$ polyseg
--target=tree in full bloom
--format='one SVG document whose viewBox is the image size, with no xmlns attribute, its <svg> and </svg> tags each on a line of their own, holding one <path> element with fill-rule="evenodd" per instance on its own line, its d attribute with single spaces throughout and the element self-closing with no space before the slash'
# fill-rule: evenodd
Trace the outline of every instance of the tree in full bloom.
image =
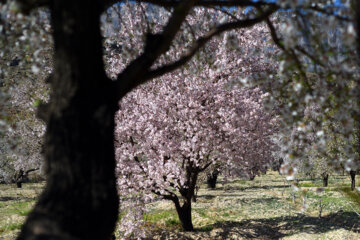
<svg viewBox="0 0 360 240">
<path fill-rule="evenodd" d="M 145 202 L 153 199 L 154 195 L 173 201 L 183 228 L 188 231 L 193 229 L 191 218 L 191 203 L 199 175 L 212 165 L 217 164 L 225 168 L 246 172 L 253 174 L 264 169 L 272 160 L 272 147 L 271 136 L 275 128 L 276 120 L 270 113 L 265 112 L 261 104 L 262 100 L 266 95 L 258 88 L 229 88 L 229 79 L 221 79 L 221 74 L 217 77 L 210 79 L 206 79 L 206 71 L 203 75 L 191 74 L 191 68 L 185 68 L 164 76 L 137 88 L 124 97 L 120 103 L 120 109 L 116 116 L 116 122 L 117 126 L 115 131 L 118 183 L 119 193 L 124 199 L 139 196 L 143 197 Z M 177 194 L 181 194 L 182 204 Z"/>
</svg>

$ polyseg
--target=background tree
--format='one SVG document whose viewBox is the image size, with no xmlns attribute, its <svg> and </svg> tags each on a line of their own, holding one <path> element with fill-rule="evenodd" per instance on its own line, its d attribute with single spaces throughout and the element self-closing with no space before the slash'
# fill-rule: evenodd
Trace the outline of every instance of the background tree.
<svg viewBox="0 0 360 240">
<path fill-rule="evenodd" d="M 322 154 L 329 163 L 335 167 L 342 163 L 348 168 L 354 169 L 358 168 L 357 154 L 352 145 L 359 114 L 359 85 L 357 56 L 353 54 L 356 49 L 355 37 L 356 35 L 350 5 L 330 1 L 326 4 L 327 10 L 322 14 L 317 14 L 312 11 L 301 11 L 296 3 L 291 13 L 279 13 L 278 22 L 274 24 L 272 20 L 267 21 L 275 43 L 281 50 L 279 72 L 271 83 L 271 96 L 277 99 L 280 113 L 284 122 L 284 135 L 292 137 L 284 143 L 284 161 L 289 162 L 306 162 L 307 154 L 315 145 L 318 153 Z M 312 124 L 320 131 L 312 140 L 312 144 L 307 144 L 307 138 L 297 134 L 291 134 L 294 128 L 304 128 L 306 124 Z M 336 152 L 342 152 L 342 157 L 334 158 L 328 157 L 327 147 L 331 142 L 334 135 L 341 136 L 344 146 L 337 146 Z M 304 120 L 304 113 L 306 108 L 312 105 L 317 105 L 319 117 L 307 123 Z M 333 134 L 321 134 L 329 123 L 334 124 L 338 127 L 328 130 Z M 288 169 L 292 171 L 292 164 L 288 164 Z M 314 4 L 315 9 L 320 6 Z M 291 147 L 295 143 L 298 147 Z"/>
<path fill-rule="evenodd" d="M 2 126 L 6 126 L 1 133 L 2 140 L 0 143 L 0 163 L 1 167 L 0 176 L 0 181 L 11 182 L 17 182 L 18 186 L 21 187 L 21 182 L 26 179 L 28 174 L 35 171 L 39 176 L 42 165 L 42 160 L 41 149 L 43 142 L 43 135 L 45 131 L 45 126 L 43 122 L 36 118 L 36 108 L 41 101 L 46 102 L 48 99 L 48 87 L 45 83 L 45 80 L 51 71 L 51 53 L 52 40 L 49 34 L 49 23 L 48 12 L 43 10 L 32 13 L 37 22 L 28 21 L 29 19 L 21 14 L 16 14 L 10 10 L 6 6 L 2 6 L 1 23 L 1 31 L 4 37 L 0 42 L 2 48 L 0 64 L 0 90 L 3 94 L 7 94 L 9 98 L 7 103 L 2 106 L 1 120 L 4 122 Z M 5 14 L 8 9 L 10 13 Z"/>
</svg>

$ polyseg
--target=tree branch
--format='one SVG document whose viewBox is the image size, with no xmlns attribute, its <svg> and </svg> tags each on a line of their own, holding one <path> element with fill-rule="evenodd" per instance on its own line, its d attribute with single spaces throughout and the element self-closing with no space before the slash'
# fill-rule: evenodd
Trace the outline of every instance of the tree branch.
<svg viewBox="0 0 360 240">
<path fill-rule="evenodd" d="M 25 172 L 25 175 L 27 175 L 32 172 L 35 171 L 39 170 L 41 168 L 32 168 L 34 169 L 30 169 Z"/>
<path fill-rule="evenodd" d="M 270 30 L 271 35 L 274 42 L 280 49 L 284 51 L 284 53 L 294 60 L 296 67 L 297 67 L 309 90 L 311 93 L 311 88 L 307 78 L 306 73 L 303 69 L 301 62 L 298 58 L 296 54 L 293 49 L 287 49 L 281 41 L 279 37 L 277 35 L 275 28 L 269 18 L 267 18 L 266 21 L 268 26 Z"/>
<path fill-rule="evenodd" d="M 313 11 L 322 13 L 330 16 L 334 16 L 337 19 L 342 21 L 349 22 L 354 21 L 350 18 L 341 16 L 334 13 L 334 11 L 330 10 L 332 11 L 327 10 L 322 8 L 317 5 L 313 5 L 315 6 L 310 6 L 309 9 Z"/>
<path fill-rule="evenodd" d="M 150 70 L 145 76 L 144 81 L 157 77 L 174 70 L 187 63 L 195 54 L 198 50 L 208 42 L 211 38 L 224 32 L 229 30 L 241 28 L 245 28 L 250 27 L 265 20 L 267 18 L 278 9 L 274 7 L 265 12 L 257 18 L 243 20 L 222 24 L 213 29 L 204 36 L 197 39 L 197 40 L 193 46 L 188 52 L 188 53 L 184 55 L 178 60 L 172 63 L 165 65 L 153 70 Z"/>
<path fill-rule="evenodd" d="M 205 167 L 199 168 L 199 172 L 201 172 L 207 169 L 212 163 L 213 162 L 209 162 L 209 163 L 204 166 Z"/>
<path fill-rule="evenodd" d="M 166 26 L 161 34 L 148 34 L 147 37 L 144 52 L 138 57 L 130 63 L 122 73 L 118 75 L 116 83 L 121 98 L 123 96 L 132 89 L 144 82 L 143 78 L 147 71 L 152 65 L 159 56 L 168 50 L 171 44 L 173 39 L 178 31 L 186 16 L 196 0 L 186 0 L 180 2 L 174 10 Z"/>
</svg>

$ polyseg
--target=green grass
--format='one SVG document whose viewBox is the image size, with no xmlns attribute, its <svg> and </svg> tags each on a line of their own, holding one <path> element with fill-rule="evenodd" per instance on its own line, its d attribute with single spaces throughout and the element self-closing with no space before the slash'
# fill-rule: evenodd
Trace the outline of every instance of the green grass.
<svg viewBox="0 0 360 240">
<path fill-rule="evenodd" d="M 36 198 L 39 194 L 43 188 L 44 184 L 38 184 L 30 183 L 28 184 L 23 184 L 23 188 L 19 189 L 14 185 L 8 185 L 0 184 L 0 239 L 15 239 L 16 234 L 18 233 L 26 217 L 31 210 L 35 202 Z"/>
<path fill-rule="evenodd" d="M 308 179 L 299 182 L 300 190 L 294 193 L 295 203 L 293 202 L 291 186 L 283 178 L 273 171 L 252 181 L 236 179 L 226 182 L 221 178 L 215 190 L 208 190 L 205 185 L 201 186 L 196 203 L 192 204 L 192 218 L 196 232 L 183 232 L 174 205 L 168 201 L 157 201 L 148 205 L 148 212 L 145 216 L 146 226 L 154 234 L 148 239 L 268 239 L 302 240 L 311 239 L 360 239 L 360 218 L 355 212 L 360 213 L 360 196 L 358 192 L 349 191 L 350 181 L 347 176 L 337 176 L 329 179 L 329 186 L 320 193 L 316 192 L 317 188 L 322 187 L 322 181 L 318 179 L 312 182 Z M 24 184 L 23 189 L 18 189 L 13 185 L 0 185 L 0 239 L 14 239 L 27 215 L 31 210 L 44 184 Z M 307 209 L 302 209 L 304 196 L 306 196 Z M 321 210 L 321 218 L 318 217 Z"/>
<path fill-rule="evenodd" d="M 175 210 L 168 210 L 164 211 L 153 211 L 145 215 L 145 221 L 155 224 L 161 224 L 167 226 L 171 228 L 175 226 L 180 226 L 180 222 L 178 218 L 177 214 Z"/>
<path fill-rule="evenodd" d="M 340 188 L 342 189 L 338 189 L 342 192 L 355 204 L 356 204 L 359 209 L 360 207 L 360 192 L 356 191 L 352 191 L 348 188 Z"/>
<path fill-rule="evenodd" d="M 283 178 L 273 171 L 268 174 L 251 181 L 236 179 L 224 183 L 221 178 L 215 190 L 206 189 L 205 185 L 201 186 L 196 203 L 193 203 L 192 218 L 196 232 L 183 232 L 180 227 L 176 229 L 172 228 L 172 222 L 162 229 L 161 239 L 168 239 L 163 236 L 173 239 L 276 239 L 282 239 L 360 239 L 360 217 L 355 213 L 360 211 L 353 203 L 349 196 L 338 190 L 344 186 L 348 187 L 350 183 L 346 176 L 337 176 L 329 180 L 329 187 L 320 193 L 316 192 L 317 188 L 322 187 L 322 179 L 312 182 L 307 179 L 299 182 L 300 191 L 295 192 L 295 203 L 293 202 L 291 186 Z M 160 223 L 167 225 L 166 220 L 171 218 L 179 224 L 173 204 L 167 201 L 159 201 L 149 205 L 150 214 L 155 213 L 150 219 L 153 224 Z M 150 239 L 155 238 L 161 234 L 155 231 Z M 307 207 L 303 210 L 304 196 L 306 196 L 306 203 Z M 164 235 L 164 229 L 169 229 L 168 235 Z M 321 219 L 319 217 L 321 210 Z"/>
<path fill-rule="evenodd" d="M 8 230 L 11 231 L 16 230 L 20 230 L 20 229 L 22 225 L 22 223 L 13 223 L 6 225 L 2 226 L 1 225 L 0 232 L 4 232 Z"/>
</svg>

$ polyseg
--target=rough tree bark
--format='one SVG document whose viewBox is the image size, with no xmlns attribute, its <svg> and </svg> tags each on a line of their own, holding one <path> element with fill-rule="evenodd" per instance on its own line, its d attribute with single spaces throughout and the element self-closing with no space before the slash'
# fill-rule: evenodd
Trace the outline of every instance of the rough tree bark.
<svg viewBox="0 0 360 240">
<path fill-rule="evenodd" d="M 51 1 L 50 7 L 54 41 L 55 42 L 54 71 L 49 81 L 52 87 L 50 103 L 39 108 L 39 116 L 47 122 L 47 129 L 45 139 L 45 156 L 47 168 L 47 183 L 45 189 L 23 227 L 18 239 L 110 239 L 117 219 L 118 211 L 118 199 L 115 182 L 115 163 L 113 141 L 114 115 L 117 108 L 116 94 L 110 80 L 106 77 L 102 60 L 102 43 L 99 19 L 102 7 L 96 2 L 61 0 L 63 1 Z"/>
</svg>

